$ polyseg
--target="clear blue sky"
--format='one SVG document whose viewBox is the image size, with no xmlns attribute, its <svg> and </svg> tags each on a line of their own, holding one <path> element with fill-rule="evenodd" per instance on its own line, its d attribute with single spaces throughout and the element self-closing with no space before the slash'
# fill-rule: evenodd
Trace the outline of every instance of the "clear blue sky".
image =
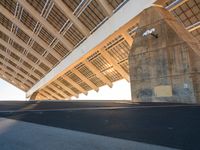
<svg viewBox="0 0 200 150">
<path fill-rule="evenodd" d="M 98 92 L 93 91 L 89 91 L 87 96 L 83 95 L 85 94 L 80 94 L 78 99 L 88 100 L 130 100 L 131 98 L 130 89 L 130 85 L 127 81 L 123 80 L 113 83 L 113 88 L 109 88 L 108 86 L 104 86 L 100 88 Z M 0 100 L 26 100 L 25 93 L 11 84 L 1 79 L 0 80 Z M 72 99 L 77 99 L 73 97 Z"/>
</svg>

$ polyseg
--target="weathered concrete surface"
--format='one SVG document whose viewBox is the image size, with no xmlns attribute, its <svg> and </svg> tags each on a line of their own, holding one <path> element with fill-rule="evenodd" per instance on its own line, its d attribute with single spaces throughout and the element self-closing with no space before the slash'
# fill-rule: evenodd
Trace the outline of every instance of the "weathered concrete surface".
<svg viewBox="0 0 200 150">
<path fill-rule="evenodd" d="M 39 92 L 35 91 L 37 92 L 35 92 L 31 95 L 30 100 L 39 100 L 38 97 L 37 97 Z"/>
<path fill-rule="evenodd" d="M 177 102 L 196 103 L 200 98 L 200 45 L 199 41 L 192 36 L 168 11 L 162 8 L 156 7 L 150 7 L 145 10 L 141 13 L 139 27 L 137 31 L 135 40 L 132 48 L 129 55 L 130 74 L 131 82 L 131 86 L 132 98 L 135 101 L 164 101 Z"/>
<path fill-rule="evenodd" d="M 89 150 L 97 150 L 95 149 L 102 150 L 128 150 L 132 149 L 137 150 L 173 150 L 173 148 L 170 148 L 148 144 L 137 142 L 125 140 L 114 138 L 91 134 L 80 132 L 70 130 L 51 127 L 18 121 L 10 119 L 0 118 L 0 144 L 1 150 L 84 150 L 82 149 Z"/>
</svg>

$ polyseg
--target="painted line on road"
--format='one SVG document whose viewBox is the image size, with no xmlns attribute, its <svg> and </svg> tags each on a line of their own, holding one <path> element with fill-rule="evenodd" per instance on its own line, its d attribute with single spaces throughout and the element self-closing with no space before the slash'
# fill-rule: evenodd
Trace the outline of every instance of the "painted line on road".
<svg viewBox="0 0 200 150">
<path fill-rule="evenodd" d="M 72 111 L 87 110 L 112 110 L 127 109 L 144 109 L 148 108 L 146 109 L 153 108 L 165 108 L 172 107 L 170 108 L 175 107 L 196 106 L 200 106 L 200 105 L 167 105 L 163 106 L 136 106 L 132 107 L 134 106 L 128 107 L 93 107 L 77 108 L 70 108 L 54 109 L 41 109 L 29 110 L 29 109 L 11 110 L 0 111 L 0 113 L 11 113 L 26 112 L 48 112 L 63 111 Z"/>
</svg>

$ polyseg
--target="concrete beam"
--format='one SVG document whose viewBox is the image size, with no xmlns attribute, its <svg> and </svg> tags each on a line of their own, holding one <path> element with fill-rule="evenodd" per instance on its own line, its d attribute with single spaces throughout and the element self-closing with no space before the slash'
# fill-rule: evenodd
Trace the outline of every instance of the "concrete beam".
<svg viewBox="0 0 200 150">
<path fill-rule="evenodd" d="M 138 22 L 138 18 L 137 15 L 146 8 L 152 5 L 156 0 L 130 0 L 122 7 L 117 11 L 100 27 L 81 44 L 67 57 L 64 59 L 55 67 L 42 79 L 31 88 L 27 93 L 27 97 L 29 96 L 35 91 L 44 87 L 51 82 L 61 76 L 68 70 L 73 67 L 75 67 L 73 65 L 84 56 L 91 54 L 90 52 L 94 51 L 98 49 L 102 48 L 102 44 L 106 43 L 105 39 L 108 39 L 117 34 L 121 34 L 122 31 L 127 30 L 127 28 L 131 26 L 130 25 Z"/>
<path fill-rule="evenodd" d="M 37 99 L 39 92 L 37 91 L 35 92 L 31 95 L 30 100 L 37 100 Z"/>
<path fill-rule="evenodd" d="M 123 38 L 126 40 L 130 47 L 132 46 L 133 42 L 133 38 L 129 35 L 127 31 L 126 31 L 122 33 Z"/>
<path fill-rule="evenodd" d="M 2 10 L 1 12 L 2 14 L 16 25 L 30 37 L 40 45 L 49 53 L 53 55 L 56 59 L 60 60 L 61 58 L 61 57 L 58 53 L 42 40 L 31 30 L 20 21 L 6 9 L 1 5 L 0 6 L 0 10 Z"/>
<path fill-rule="evenodd" d="M 31 46 L 28 45 L 13 33 L 6 28 L 4 26 L 0 24 L 0 31 L 7 35 L 8 37 L 20 45 L 29 52 L 37 58 L 46 65 L 51 68 L 54 66 L 42 56 L 34 50 L 33 50 Z"/>
<path fill-rule="evenodd" d="M 41 93 L 45 96 L 47 100 L 53 100 L 54 98 L 50 95 L 49 95 L 45 92 L 44 91 L 46 90 L 43 90 L 39 92 Z"/>
<path fill-rule="evenodd" d="M 31 74 L 38 79 L 40 79 L 40 76 L 34 72 L 34 71 L 27 67 L 28 66 L 23 65 L 23 63 L 21 63 L 20 66 L 21 67 L 25 68 L 26 70 L 27 71 Z M 15 59 L 9 55 L 9 54 L 3 51 L 0 52 L 0 53 L 4 55 L 2 56 L 4 56 L 8 59 L 15 63 L 16 63 L 16 59 Z M 18 65 L 19 67 L 19 64 L 15 64 Z"/>
<path fill-rule="evenodd" d="M 200 28 L 200 21 L 199 21 L 194 24 L 190 26 L 186 27 L 186 29 L 190 32 L 191 32 Z"/>
<path fill-rule="evenodd" d="M 20 86 L 22 83 L 18 81 L 12 76 L 8 76 L 8 75 L 4 73 L 4 71 L 0 69 L 0 78 L 1 78 L 9 83 L 22 90 L 22 91 L 26 91 L 31 87 L 29 87 L 25 85 L 22 86 L 24 87 Z M 15 84 L 11 81 L 14 81 L 16 83 L 18 84 Z"/>
<path fill-rule="evenodd" d="M 174 1 L 169 5 L 165 7 L 168 11 L 172 11 L 184 3 L 188 1 L 189 0 L 176 0 Z M 156 6 L 160 7 L 164 7 L 165 5 L 168 1 L 169 0 L 158 0 L 153 4 Z"/>
<path fill-rule="evenodd" d="M 128 73 L 120 66 L 117 62 L 108 52 L 104 50 L 105 51 L 101 52 L 101 55 L 112 65 L 115 70 L 117 70 L 118 73 L 122 75 L 121 76 L 129 82 L 130 80 Z"/>
<path fill-rule="evenodd" d="M 166 7 L 165 7 L 168 11 L 172 11 L 176 9 L 176 8 L 180 6 L 186 2 L 190 0 L 175 0 L 175 1 L 171 3 L 171 4 Z"/>
<path fill-rule="evenodd" d="M 106 84 L 110 87 L 112 87 L 112 82 L 103 74 L 90 62 L 89 61 L 85 61 L 84 63 L 87 68 L 89 68 L 89 70 L 90 70 L 95 74 L 96 74 L 97 77 Z"/>
<path fill-rule="evenodd" d="M 71 22 L 86 36 L 89 36 L 90 32 L 88 28 L 78 19 L 68 7 L 68 6 L 64 4 L 62 0 L 53 0 L 57 7 L 62 11 L 64 15 L 66 15 Z"/>
<path fill-rule="evenodd" d="M 63 76 L 65 77 L 61 77 L 68 82 L 81 92 L 85 94 L 86 95 L 87 95 L 87 91 L 84 90 L 86 89 L 83 89 L 80 85 L 75 82 L 70 78 L 67 76 Z"/>
<path fill-rule="evenodd" d="M 78 94 L 76 93 L 72 90 L 66 86 L 60 81 L 59 80 L 55 80 L 54 83 L 55 83 L 60 86 L 60 87 L 68 92 L 74 96 L 78 98 Z"/>
<path fill-rule="evenodd" d="M 12 75 L 13 73 L 13 72 L 7 69 L 5 70 L 3 71 L 5 71 Z M 32 87 L 32 84 L 29 83 L 25 83 L 30 87 Z M 22 80 L 24 79 L 19 76 L 19 78 L 18 76 L 19 80 L 23 81 Z M 14 80 L 14 76 L 13 79 L 11 80 Z M 23 82 L 19 83 L 22 84 L 22 83 Z M 15 81 L 17 81 L 16 79 Z M 9 67 L 10 67 L 10 66 L 9 65 Z"/>
<path fill-rule="evenodd" d="M 168 0 L 157 0 L 154 4 L 158 6 L 164 6 L 167 1 L 168 3 Z"/>
<path fill-rule="evenodd" d="M 52 98 L 54 99 L 53 97 L 55 97 L 57 100 L 61 99 L 63 98 L 59 96 L 56 94 L 52 92 L 54 91 L 52 91 L 46 87 L 46 88 L 42 90 L 49 92 L 48 93 L 52 96 L 53 96 Z M 50 88 L 51 88 L 51 87 L 50 86 Z"/>
<path fill-rule="evenodd" d="M 10 51 L 14 53 L 24 61 L 25 61 L 38 70 L 42 73 L 45 74 L 46 72 L 44 69 L 39 66 L 38 66 L 33 62 L 30 60 L 23 54 L 16 50 L 8 43 L 1 39 L 0 38 L 0 43 L 5 47 L 9 49 Z"/>
<path fill-rule="evenodd" d="M 65 98 L 68 99 L 70 97 L 61 90 L 57 87 L 51 84 L 47 86 L 54 90 Z M 60 97 L 59 94 L 58 96 Z M 61 99 L 63 99 L 62 97 Z"/>
<path fill-rule="evenodd" d="M 38 93 L 37 99 L 35 100 L 46 100 L 47 99 L 46 96 L 42 95 L 44 94 Z"/>
<path fill-rule="evenodd" d="M 72 50 L 73 49 L 73 45 L 68 41 L 60 34 L 58 32 L 50 23 L 49 24 L 47 20 L 46 22 L 46 19 L 41 16 L 28 2 L 24 0 L 18 0 L 18 1 L 23 8 L 27 11 L 38 21 L 54 36 L 61 41 L 64 46 L 69 50 Z"/>
<path fill-rule="evenodd" d="M 97 92 L 98 92 L 99 88 L 92 82 L 86 77 L 77 70 L 75 69 L 71 71 L 73 72 L 73 73 L 77 75 L 80 79 L 93 89 Z"/>
<path fill-rule="evenodd" d="M 26 74 L 17 68 L 13 66 L 9 63 L 7 62 L 5 65 L 9 67 L 15 71 L 15 72 L 20 74 L 21 75 L 26 79 L 28 79 L 32 82 L 35 83 L 36 81 Z M 5 60 L 1 58 L 0 57 L 0 61 L 4 62 L 3 61 Z M 10 73 L 13 74 L 13 72 Z M 31 83 L 30 85 L 32 86 Z"/>
<path fill-rule="evenodd" d="M 111 16 L 113 13 L 113 9 L 111 5 L 109 4 L 107 0 L 97 0 L 97 2 L 102 9 L 104 13 L 108 16 Z"/>
</svg>

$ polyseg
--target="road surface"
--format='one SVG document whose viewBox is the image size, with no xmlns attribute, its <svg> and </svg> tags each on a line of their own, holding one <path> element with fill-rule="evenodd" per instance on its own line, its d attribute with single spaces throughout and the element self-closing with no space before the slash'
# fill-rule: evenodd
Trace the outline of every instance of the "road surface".
<svg viewBox="0 0 200 150">
<path fill-rule="evenodd" d="M 169 148 L 195 150 L 200 149 L 200 106 L 198 105 L 181 104 L 173 103 L 142 103 L 120 102 L 108 101 L 110 102 L 101 102 L 97 101 L 91 102 L 72 102 L 74 101 L 66 102 L 52 102 L 48 101 L 42 102 L 0 102 L 0 117 L 9 119 L 32 123 L 43 126 L 43 128 L 48 127 L 55 127 L 60 130 L 74 131 L 80 133 L 101 136 L 101 137 L 118 139 L 133 142 L 145 143 L 151 145 L 157 145 L 163 147 L 160 149 Z M 11 120 L 7 120 L 7 122 L 12 122 Z M 0 127 L 1 125 L 3 121 L 0 121 Z M 0 139 L 0 145 L 1 143 L 1 137 Z M 130 147 L 126 148 L 130 150 Z"/>
</svg>

